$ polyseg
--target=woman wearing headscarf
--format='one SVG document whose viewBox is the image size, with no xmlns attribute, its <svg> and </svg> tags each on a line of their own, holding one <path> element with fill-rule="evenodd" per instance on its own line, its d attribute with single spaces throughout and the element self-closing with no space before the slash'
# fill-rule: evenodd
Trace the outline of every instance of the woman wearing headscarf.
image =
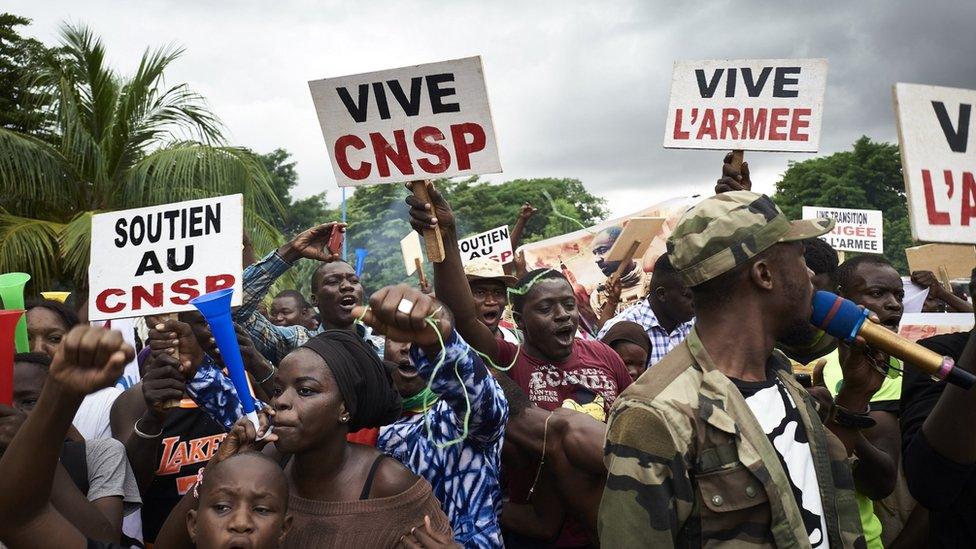
<svg viewBox="0 0 976 549">
<path fill-rule="evenodd" d="M 275 446 L 278 451 L 290 455 L 284 469 L 290 485 L 289 510 L 294 518 L 283 547 L 392 547 L 414 528 L 424 525 L 427 516 L 434 532 L 451 537 L 450 525 L 427 481 L 412 473 L 397 461 L 371 447 L 346 442 L 348 432 L 390 424 L 400 416 L 401 398 L 394 388 L 388 371 L 375 352 L 352 332 L 329 330 L 313 338 L 283 359 L 277 374 L 273 399 Z"/>
<path fill-rule="evenodd" d="M 603 337 L 601 341 L 612 348 L 622 359 L 631 377 L 635 381 L 647 368 L 647 360 L 651 350 L 651 342 L 645 330 L 641 325 L 631 321 L 620 321 L 613 325 Z"/>
</svg>

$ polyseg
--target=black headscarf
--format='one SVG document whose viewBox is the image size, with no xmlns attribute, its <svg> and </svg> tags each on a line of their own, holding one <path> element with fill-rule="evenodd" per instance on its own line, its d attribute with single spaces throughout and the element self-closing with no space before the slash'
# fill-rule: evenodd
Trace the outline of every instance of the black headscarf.
<svg viewBox="0 0 976 549">
<path fill-rule="evenodd" d="M 354 431 L 364 428 L 380 427 L 394 422 L 401 414 L 401 397 L 394 387 L 390 373 L 376 353 L 359 337 L 352 332 L 341 330 L 328 330 L 311 339 L 302 346 L 320 355 L 325 361 L 337 383 L 338 387 L 350 416 L 349 430 Z"/>
<path fill-rule="evenodd" d="M 632 343 L 638 346 L 649 354 L 651 351 L 651 342 L 645 330 L 641 325 L 631 321 L 620 321 L 613 325 L 602 338 L 601 341 L 607 345 L 612 346 L 615 342 L 624 341 Z"/>
</svg>

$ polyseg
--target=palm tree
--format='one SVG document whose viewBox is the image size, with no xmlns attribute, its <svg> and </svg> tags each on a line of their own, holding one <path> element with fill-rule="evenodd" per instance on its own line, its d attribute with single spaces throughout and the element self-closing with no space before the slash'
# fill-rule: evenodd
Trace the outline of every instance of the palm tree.
<svg viewBox="0 0 976 549">
<path fill-rule="evenodd" d="M 254 154 L 245 149 L 225 145 L 219 120 L 209 110 L 203 98 L 183 84 L 166 86 L 163 71 L 184 52 L 180 48 L 147 49 L 134 76 L 122 77 L 107 66 L 102 42 L 85 26 L 64 25 L 61 29 L 62 47 L 45 57 L 38 67 L 35 84 L 53 99 L 54 137 L 47 139 L 0 128 L 0 272 L 20 271 L 32 273 L 34 289 L 45 290 L 57 281 L 87 287 L 91 216 L 95 213 L 238 193 L 244 194 L 245 222 L 257 251 L 271 249 L 282 237 L 265 219 L 283 208 L 273 192 L 268 172 Z"/>
</svg>

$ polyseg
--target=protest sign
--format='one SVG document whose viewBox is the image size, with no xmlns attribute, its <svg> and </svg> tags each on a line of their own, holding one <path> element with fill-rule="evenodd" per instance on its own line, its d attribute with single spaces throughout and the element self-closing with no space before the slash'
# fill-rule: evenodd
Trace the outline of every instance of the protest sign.
<svg viewBox="0 0 976 549">
<path fill-rule="evenodd" d="M 419 236 L 415 231 L 411 231 L 400 241 L 400 245 L 405 269 L 407 275 L 412 275 L 416 270 L 418 262 L 422 262 L 423 258 Z"/>
<path fill-rule="evenodd" d="M 921 313 L 929 291 L 928 287 L 923 286 L 913 283 L 910 277 L 902 277 L 904 296 L 902 301 L 903 311 L 904 314 L 915 313 Z"/>
<path fill-rule="evenodd" d="M 913 237 L 919 241 L 954 243 L 976 243 L 976 146 L 971 142 L 972 108 L 976 100 L 976 90 L 899 83 L 894 86 L 894 99 L 904 177 Z"/>
<path fill-rule="evenodd" d="M 638 217 L 665 218 L 664 222 L 652 239 L 645 253 L 634 257 L 633 268 L 622 275 L 621 308 L 645 296 L 654 263 L 665 252 L 666 240 L 683 214 L 702 198 L 698 197 L 680 197 L 646 207 L 630 215 L 605 221 L 597 225 L 562 235 L 520 246 L 519 250 L 524 252 L 527 270 L 542 268 L 563 269 L 564 273 L 569 273 L 587 295 L 593 308 L 598 311 L 605 294 L 597 291 L 619 267 L 619 262 L 608 260 L 608 254 L 631 220 Z"/>
<path fill-rule="evenodd" d="M 930 271 L 939 278 L 958 279 L 969 279 L 973 270 L 976 266 L 976 247 L 968 245 L 928 244 L 905 249 L 907 259 L 910 271 Z"/>
<path fill-rule="evenodd" d="M 242 243 L 243 217 L 242 194 L 232 195 L 93 215 L 89 275 L 91 297 L 89 316 L 91 320 L 104 320 L 193 310 L 190 300 L 200 295 L 226 288 L 234 288 L 234 306 L 241 303 Z"/>
<path fill-rule="evenodd" d="M 662 218 L 642 217 L 632 217 L 627 223 L 607 254 L 607 261 L 623 261 L 628 259 L 627 255 L 634 257 L 642 257 L 646 252 L 655 236 L 659 234 L 662 226 L 666 220 Z M 629 254 L 631 246 L 637 244 L 633 254 Z"/>
<path fill-rule="evenodd" d="M 911 341 L 916 341 L 938 335 L 960 332 L 966 332 L 972 329 L 974 324 L 974 318 L 972 313 L 905 313 L 899 325 L 898 336 Z"/>
<path fill-rule="evenodd" d="M 883 227 L 882 212 L 877 210 L 867 210 L 823 207 L 817 206 L 802 206 L 802 219 L 808 219 L 829 218 L 835 220 L 835 226 L 832 231 L 820 237 L 836 250 L 845 251 L 880 254 L 884 253 L 883 242 Z"/>
<path fill-rule="evenodd" d="M 463 265 L 478 258 L 489 258 L 503 264 L 510 262 L 514 258 L 508 226 L 502 226 L 485 232 L 459 240 L 458 245 Z"/>
<path fill-rule="evenodd" d="M 314 81 L 308 83 L 332 163 L 337 182 L 340 187 L 380 183 L 401 182 L 466 175 L 497 173 L 501 171 L 480 56 Z"/>
<path fill-rule="evenodd" d="M 676 61 L 674 65 L 664 143 L 665 148 L 726 149 L 806 152 L 817 152 L 819 143 L 827 70 L 827 59 L 741 59 L 724 60 Z"/>
</svg>

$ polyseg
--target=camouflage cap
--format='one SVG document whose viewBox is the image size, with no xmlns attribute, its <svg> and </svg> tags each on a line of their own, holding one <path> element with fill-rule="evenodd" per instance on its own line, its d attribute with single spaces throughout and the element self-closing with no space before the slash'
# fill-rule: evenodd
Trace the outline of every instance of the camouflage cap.
<svg viewBox="0 0 976 549">
<path fill-rule="evenodd" d="M 683 215 L 667 243 L 668 253 L 673 265 L 679 272 L 684 283 L 690 288 L 720 275 L 747 261 L 777 243 L 802 240 L 822 235 L 833 229 L 834 221 L 827 219 L 789 221 L 785 215 L 768 196 L 746 191 L 725 192 L 705 199 Z"/>
</svg>

